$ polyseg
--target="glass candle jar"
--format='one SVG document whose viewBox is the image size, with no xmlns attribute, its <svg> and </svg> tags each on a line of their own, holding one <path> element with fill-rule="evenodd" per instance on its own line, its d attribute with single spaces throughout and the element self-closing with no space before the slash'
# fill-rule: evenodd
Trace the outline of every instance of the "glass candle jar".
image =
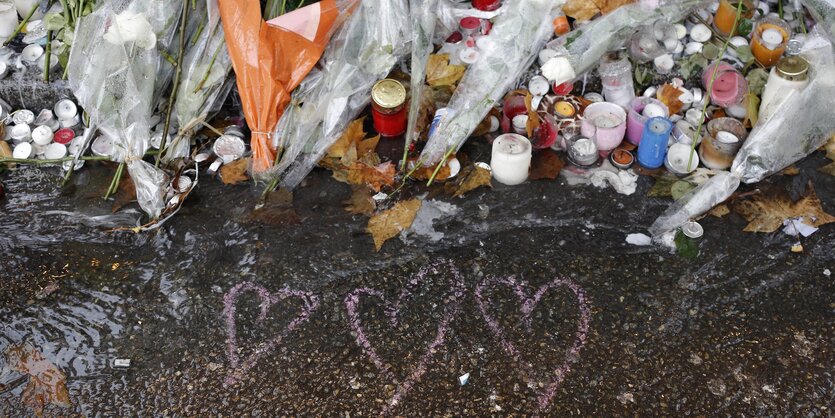
<svg viewBox="0 0 835 418">
<path fill-rule="evenodd" d="M 725 170 L 730 168 L 737 153 L 741 147 L 748 134 L 742 123 L 737 119 L 726 117 L 711 120 L 707 125 L 707 133 L 699 148 L 700 159 L 705 166 L 711 169 L 720 170 Z"/>
<path fill-rule="evenodd" d="M 772 67 L 779 61 L 785 50 L 791 34 L 791 30 L 788 24 L 779 18 L 767 17 L 758 22 L 751 41 L 751 51 L 756 59 L 766 68 Z"/>
<path fill-rule="evenodd" d="M 760 119 L 766 120 L 771 117 L 778 108 L 784 99 L 793 91 L 798 91 L 804 88 L 809 82 L 808 76 L 809 64 L 805 59 L 799 56 L 793 56 L 784 58 L 778 62 L 776 66 L 771 69 L 767 82 L 763 91 L 759 112 Z"/>
<path fill-rule="evenodd" d="M 385 79 L 376 83 L 372 89 L 372 115 L 375 128 L 380 135 L 384 137 L 395 137 L 405 132 L 407 123 L 406 94 L 405 87 L 398 81 L 391 79 Z"/>
<path fill-rule="evenodd" d="M 742 7 L 740 19 L 751 19 L 756 9 L 752 1 L 748 0 L 721 0 L 718 8 L 714 17 L 714 26 L 723 36 L 732 36 L 738 34 L 738 23 L 737 29 L 732 35 L 731 32 L 734 27 L 734 23 L 736 19 L 737 9 L 739 6 L 740 1 L 742 2 Z"/>
<path fill-rule="evenodd" d="M 599 66 L 598 71 L 601 77 L 602 87 L 602 92 L 606 101 L 614 103 L 624 108 L 628 108 L 631 102 L 635 97 L 635 89 L 633 81 L 632 66 L 625 53 L 615 51 L 604 55 Z"/>
</svg>

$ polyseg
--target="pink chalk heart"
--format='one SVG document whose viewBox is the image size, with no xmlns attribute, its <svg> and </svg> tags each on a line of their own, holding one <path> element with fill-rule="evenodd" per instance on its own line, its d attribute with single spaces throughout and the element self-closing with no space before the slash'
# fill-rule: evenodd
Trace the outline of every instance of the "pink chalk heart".
<svg viewBox="0 0 835 418">
<path fill-rule="evenodd" d="M 261 358 L 270 353 L 292 332 L 302 324 L 308 321 L 311 315 L 319 306 L 319 298 L 310 292 L 285 288 L 273 293 L 261 286 L 251 282 L 243 282 L 230 289 L 224 297 L 224 313 L 227 333 L 227 354 L 232 370 L 225 380 L 225 385 L 233 385 L 242 379 L 245 375 Z M 277 335 L 258 348 L 242 362 L 238 355 L 238 347 L 236 317 L 236 307 L 239 297 L 246 291 L 255 292 L 260 300 L 259 307 L 259 314 L 255 324 L 262 323 L 273 306 L 284 299 L 291 298 L 301 299 L 303 305 L 298 313 L 287 326 L 280 330 Z"/>
<path fill-rule="evenodd" d="M 538 406 L 536 416 L 547 410 L 559 386 L 571 369 L 571 364 L 577 361 L 581 350 L 585 344 L 589 328 L 590 316 L 590 305 L 582 288 L 571 280 L 558 278 L 540 287 L 533 293 L 529 292 L 530 285 L 511 276 L 507 278 L 487 278 L 476 287 L 475 295 L 478 306 L 488 326 L 503 347 L 504 351 L 518 363 L 523 366 L 529 363 L 520 358 L 520 352 L 513 340 L 507 336 L 507 332 L 490 312 L 489 307 L 489 296 L 485 296 L 485 289 L 494 288 L 499 285 L 510 287 L 522 305 L 520 309 L 522 329 L 530 332 L 532 319 L 531 315 L 547 292 L 562 287 L 569 288 L 576 298 L 579 310 L 579 321 L 574 342 L 567 352 L 565 361 L 549 373 L 552 377 L 551 382 L 538 392 Z M 523 377 L 534 375 L 531 369 L 519 370 Z"/>
<path fill-rule="evenodd" d="M 356 335 L 356 342 L 389 382 L 399 382 L 393 395 L 387 402 L 382 414 L 387 415 L 410 391 L 420 380 L 427 370 L 428 365 L 439 347 L 443 346 L 445 342 L 450 323 L 458 313 L 464 289 L 463 277 L 456 267 L 450 262 L 442 262 L 422 268 L 407 284 L 396 299 L 392 301 L 381 291 L 369 288 L 360 288 L 349 293 L 345 299 L 350 325 Z M 394 372 L 387 368 L 383 359 L 370 341 L 359 311 L 359 305 L 361 297 L 373 297 L 381 301 L 389 324 L 393 327 L 397 327 L 400 320 L 400 313 L 404 303 L 412 298 L 413 293 L 418 286 L 422 284 L 429 273 L 437 274 L 446 272 L 451 272 L 455 280 L 449 294 L 455 296 L 455 302 L 445 303 L 443 315 L 437 326 L 434 338 L 428 344 L 425 351 L 420 356 L 416 363 L 411 366 L 407 376 L 401 380 Z"/>
</svg>

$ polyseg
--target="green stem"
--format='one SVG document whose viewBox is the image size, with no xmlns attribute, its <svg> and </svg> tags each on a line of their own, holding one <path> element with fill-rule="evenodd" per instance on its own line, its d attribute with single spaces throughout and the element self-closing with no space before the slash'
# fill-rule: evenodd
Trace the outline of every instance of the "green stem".
<svg viewBox="0 0 835 418">
<path fill-rule="evenodd" d="M 118 167 L 109 187 L 104 197 L 105 201 L 107 199 L 118 190 L 118 189 L 125 166 L 125 162 L 122 162 Z"/>
<path fill-rule="evenodd" d="M 74 157 L 65 157 L 58 159 L 30 159 L 8 158 L 0 158 L 0 164 L 10 163 L 34 165 L 41 165 L 56 164 L 75 160 Z M 90 161 L 109 161 L 111 157 L 103 156 L 84 156 L 79 158 L 79 160 Z"/>
<path fill-rule="evenodd" d="M 174 81 L 167 105 L 168 106 L 166 114 L 165 121 L 162 133 L 162 137 L 159 149 L 165 149 L 170 127 L 171 118 L 174 107 L 174 103 L 177 97 L 182 71 L 182 65 L 185 53 L 185 43 L 186 22 L 187 24 L 190 9 L 187 2 L 183 1 L 183 12 L 181 17 L 179 39 L 179 49 L 178 58 L 175 70 L 175 76 Z M 155 163 L 155 167 L 159 167 L 161 161 L 163 156 L 160 154 Z"/>
<path fill-rule="evenodd" d="M 50 69 L 52 38 L 52 31 L 48 29 L 46 39 L 47 40 L 45 52 L 46 56 L 45 55 L 44 76 L 44 81 L 49 84 L 50 80 Z"/>
<path fill-rule="evenodd" d="M 449 158 L 455 151 L 455 147 L 451 147 L 444 155 L 440 163 L 436 167 L 433 173 L 427 182 L 427 186 L 431 186 L 443 166 L 445 166 Z"/>
<path fill-rule="evenodd" d="M 23 19 L 15 30 L 3 44 L 4 47 L 9 44 L 23 29 L 27 24 L 38 8 L 39 6 L 35 5 L 33 8 L 25 18 Z"/>
<path fill-rule="evenodd" d="M 689 171 L 692 164 L 696 146 L 698 142 L 697 140 L 701 135 L 702 129 L 706 118 L 705 115 L 707 108 L 711 100 L 710 96 L 713 86 L 718 74 L 719 62 L 730 44 L 730 36 L 725 40 L 719 55 L 720 59 L 714 62 L 715 65 L 706 91 L 707 96 L 701 112 L 701 117 L 693 139 L 687 167 Z M 734 22 L 730 33 L 735 33 L 738 24 L 741 18 L 742 7 L 743 3 L 739 1 L 737 8 Z"/>
<path fill-rule="evenodd" d="M 193 36 L 190 42 L 191 45 L 194 46 L 205 28 L 205 21 L 201 21 L 199 25 L 197 30 Z"/>
<path fill-rule="evenodd" d="M 206 70 L 204 75 L 198 84 L 194 91 L 194 95 L 201 90 L 208 79 L 210 75 L 211 70 L 213 67 L 219 54 L 225 46 L 225 42 L 220 42 L 213 55 Z"/>
<path fill-rule="evenodd" d="M 783 2 L 782 0 L 778 0 L 778 14 L 780 19 L 784 19 Z"/>
</svg>

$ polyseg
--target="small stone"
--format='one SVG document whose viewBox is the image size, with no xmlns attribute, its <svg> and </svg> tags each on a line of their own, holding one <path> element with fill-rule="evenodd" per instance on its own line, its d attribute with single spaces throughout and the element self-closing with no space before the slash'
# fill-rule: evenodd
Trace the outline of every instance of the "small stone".
<svg viewBox="0 0 835 418">
<path fill-rule="evenodd" d="M 634 395 L 630 392 L 625 392 L 617 396 L 617 399 L 623 404 L 631 403 L 635 403 Z"/>
<path fill-rule="evenodd" d="M 719 379 L 711 379 L 708 383 L 708 388 L 713 395 L 720 396 L 724 396 L 727 390 L 726 385 L 723 380 Z"/>
</svg>

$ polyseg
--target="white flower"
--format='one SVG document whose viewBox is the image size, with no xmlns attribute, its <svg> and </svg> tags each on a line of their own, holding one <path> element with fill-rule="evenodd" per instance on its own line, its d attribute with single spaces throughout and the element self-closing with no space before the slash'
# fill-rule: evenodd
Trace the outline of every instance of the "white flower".
<svg viewBox="0 0 835 418">
<path fill-rule="evenodd" d="M 104 35 L 104 39 L 109 43 L 118 45 L 133 42 L 139 47 L 147 50 L 156 47 L 156 36 L 150 23 L 144 14 L 126 11 L 116 15 Z"/>
</svg>

